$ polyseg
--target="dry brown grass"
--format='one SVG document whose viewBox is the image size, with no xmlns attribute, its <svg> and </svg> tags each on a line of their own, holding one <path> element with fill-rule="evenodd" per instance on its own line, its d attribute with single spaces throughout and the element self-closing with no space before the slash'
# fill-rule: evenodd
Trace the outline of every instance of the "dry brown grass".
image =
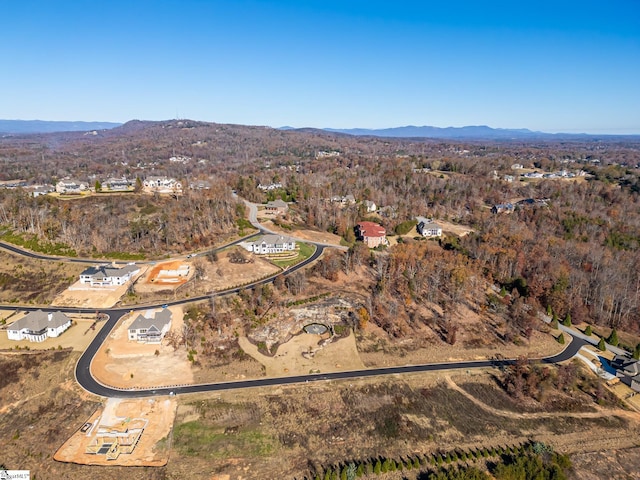
<svg viewBox="0 0 640 480">
<path fill-rule="evenodd" d="M 0 303 L 20 303 L 48 305 L 52 302 L 57 293 L 63 291 L 77 280 L 79 274 L 87 267 L 82 265 L 73 263 L 55 262 L 41 260 L 10 254 L 0 249 Z"/>
</svg>

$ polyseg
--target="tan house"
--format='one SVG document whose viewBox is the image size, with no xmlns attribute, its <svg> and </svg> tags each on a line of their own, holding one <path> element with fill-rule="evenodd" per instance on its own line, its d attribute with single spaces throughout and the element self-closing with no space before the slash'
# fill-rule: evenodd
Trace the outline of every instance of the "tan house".
<svg viewBox="0 0 640 480">
<path fill-rule="evenodd" d="M 287 203 L 280 199 L 268 202 L 265 207 L 266 213 L 277 215 L 283 215 L 287 212 L 289 208 Z"/>
<path fill-rule="evenodd" d="M 355 233 L 358 240 L 362 241 L 370 248 L 374 248 L 383 245 L 388 245 L 388 241 L 386 237 L 386 230 L 382 226 L 372 222 L 364 221 L 357 224 L 355 228 Z"/>
</svg>

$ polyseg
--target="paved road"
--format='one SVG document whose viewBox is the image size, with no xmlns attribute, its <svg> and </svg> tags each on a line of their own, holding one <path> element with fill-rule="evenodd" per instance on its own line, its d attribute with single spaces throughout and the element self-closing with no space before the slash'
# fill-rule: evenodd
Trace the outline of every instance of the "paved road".
<svg viewBox="0 0 640 480">
<path fill-rule="evenodd" d="M 263 234 L 273 234 L 280 235 L 281 233 L 269 229 L 264 226 L 258 221 L 257 217 L 258 205 L 235 195 L 235 197 L 242 200 L 249 209 L 249 222 Z M 297 238 L 294 236 L 288 234 L 288 236 L 298 241 L 311 244 L 317 246 L 334 248 L 340 250 L 347 251 L 349 247 L 328 243 L 311 241 L 307 239 Z"/>
<path fill-rule="evenodd" d="M 585 341 L 585 344 L 589 344 L 597 346 L 600 340 L 600 337 L 594 335 L 590 336 L 586 335 L 573 326 L 569 327 L 562 325 L 562 323 L 558 323 L 558 328 L 562 331 L 567 333 L 571 335 L 575 338 L 579 338 Z M 630 356 L 629 352 L 621 348 L 606 343 L 606 349 L 617 355 Z M 547 323 L 550 324 L 552 320 L 552 317 L 543 314 L 539 314 L 540 318 Z"/>
<path fill-rule="evenodd" d="M 101 384 L 91 375 L 90 366 L 99 348 L 125 313 L 138 310 L 157 308 L 161 305 L 179 305 L 209 299 L 212 295 L 221 296 L 236 293 L 243 289 L 271 282 L 280 273 L 247 285 L 192 298 L 149 305 L 138 305 L 127 308 L 109 309 L 98 309 L 100 312 L 107 313 L 109 317 L 77 363 L 75 373 L 77 382 L 89 392 L 106 397 L 127 398 L 215 391 L 268 386 L 274 386 L 328 380 L 358 378 L 409 373 L 457 369 L 468 369 L 506 366 L 515 363 L 516 359 L 508 359 L 414 365 L 306 375 L 192 385 L 176 385 L 153 389 L 120 389 Z M 545 363 L 558 363 L 572 358 L 587 341 L 581 338 L 575 338 L 560 354 L 538 360 Z M 53 257 L 37 254 L 0 242 L 0 246 L 19 254 L 34 258 L 59 261 L 66 260 L 81 263 L 95 263 L 96 260 Z M 283 275 L 288 275 L 316 260 L 322 253 L 325 248 L 333 245 L 306 241 L 315 245 L 316 249 L 311 257 L 287 270 Z M 69 313 L 95 313 L 96 309 L 85 309 L 66 307 L 50 309 L 39 307 L 27 307 L 10 305 L 0 307 L 13 310 L 18 309 L 32 311 L 40 308 L 50 311 L 54 310 Z M 256 221 L 257 206 L 245 201 L 250 209 L 250 222 L 263 233 L 272 233 Z M 254 235 L 239 240 L 214 250 L 219 250 L 243 241 Z"/>
<path fill-rule="evenodd" d="M 438 363 L 369 369 L 319 374 L 314 374 L 214 383 L 190 385 L 176 385 L 159 388 L 133 389 L 120 389 L 107 386 L 100 383 L 90 374 L 90 367 L 92 359 L 117 322 L 126 311 L 122 310 L 113 310 L 109 312 L 110 318 L 84 353 L 79 360 L 75 372 L 78 383 L 89 392 L 106 397 L 129 398 L 164 395 L 171 395 L 229 390 L 269 386 L 275 386 L 304 383 L 327 380 L 348 379 L 421 372 L 457 369 L 461 370 L 492 367 L 501 367 L 514 364 L 517 360 L 511 359 Z M 586 342 L 580 339 L 574 339 L 562 352 L 556 355 L 538 360 L 544 363 L 556 363 L 568 360 L 573 357 Z"/>
</svg>

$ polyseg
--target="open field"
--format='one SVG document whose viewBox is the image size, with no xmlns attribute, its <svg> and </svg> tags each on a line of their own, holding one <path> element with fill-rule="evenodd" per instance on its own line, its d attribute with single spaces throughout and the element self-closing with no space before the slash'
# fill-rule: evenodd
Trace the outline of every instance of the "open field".
<svg viewBox="0 0 640 480">
<path fill-rule="evenodd" d="M 157 447 L 141 444 L 141 451 L 152 452 L 155 459 L 170 458 L 165 467 L 125 469 L 110 463 L 102 468 L 53 461 L 54 453 L 68 440 L 77 445 L 79 428 L 104 414 L 102 405 L 78 388 L 73 380 L 73 368 L 79 354 L 67 350 L 16 355 L 0 355 L 0 368 L 6 373 L 0 386 L 0 445 L 3 450 L 3 463 L 12 467 L 28 469 L 39 478 L 95 479 L 100 480 L 125 477 L 131 480 L 185 478 L 208 480 L 212 478 L 251 479 L 303 477 L 312 469 L 352 460 L 382 457 L 399 458 L 414 454 L 468 448 L 491 447 L 533 440 L 548 442 L 558 451 L 577 455 L 576 478 L 604 478 L 587 474 L 591 471 L 634 472 L 630 456 L 636 455 L 640 429 L 636 414 L 626 411 L 586 408 L 570 413 L 536 411 L 527 416 L 513 415 L 513 400 L 493 401 L 492 391 L 463 394 L 456 387 L 490 382 L 496 370 L 452 374 L 450 384 L 444 372 L 339 381 L 314 382 L 302 385 L 200 394 L 177 397 L 177 412 L 172 434 L 168 434 L 172 406 L 166 411 L 167 421 L 158 424 L 157 434 L 147 437 Z M 152 402 L 119 406 L 106 409 L 119 418 L 146 415 L 165 403 L 160 397 Z M 414 480 L 417 472 L 405 472 L 403 478 Z M 121 455 L 131 465 L 137 460 Z"/>
<path fill-rule="evenodd" d="M 53 262 L 29 258 L 8 253 L 4 250 L 0 250 L 0 303 L 18 303 L 49 305 L 56 295 L 68 287 L 77 280 L 79 274 L 87 267 L 82 265 L 63 262 Z"/>
</svg>

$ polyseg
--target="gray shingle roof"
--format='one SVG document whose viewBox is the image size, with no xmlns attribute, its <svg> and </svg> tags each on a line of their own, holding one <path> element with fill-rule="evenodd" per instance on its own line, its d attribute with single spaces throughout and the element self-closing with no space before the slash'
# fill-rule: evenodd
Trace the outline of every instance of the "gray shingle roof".
<svg viewBox="0 0 640 480">
<path fill-rule="evenodd" d="M 38 332 L 50 328 L 57 328 L 65 324 L 71 319 L 61 312 L 54 312 L 50 314 L 41 310 L 37 310 L 26 315 L 12 324 L 7 330 L 19 331 L 25 328 L 33 332 Z"/>
<path fill-rule="evenodd" d="M 148 330 L 154 327 L 160 332 L 166 324 L 170 323 L 172 315 L 170 310 L 164 309 L 154 315 L 154 317 L 148 318 L 142 315 L 138 315 L 138 316 L 132 323 L 129 328 L 130 332 L 132 330 L 146 329 Z"/>
<path fill-rule="evenodd" d="M 81 276 L 85 276 L 110 277 L 121 277 L 125 275 L 132 273 L 140 269 L 136 265 L 130 264 L 123 267 L 114 267 L 110 265 L 93 266 L 86 269 L 81 273 Z"/>
</svg>

